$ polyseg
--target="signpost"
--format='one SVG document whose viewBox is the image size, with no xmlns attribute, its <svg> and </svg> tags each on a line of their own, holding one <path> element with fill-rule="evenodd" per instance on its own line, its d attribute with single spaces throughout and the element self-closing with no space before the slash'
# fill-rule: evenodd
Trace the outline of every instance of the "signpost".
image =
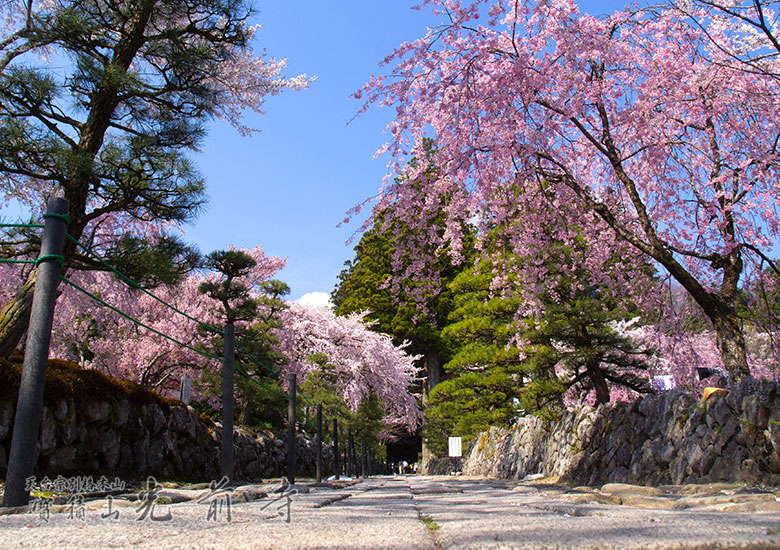
<svg viewBox="0 0 780 550">
<path fill-rule="evenodd" d="M 449 437 L 448 442 L 449 440 L 449 457 L 462 457 L 462 437 Z"/>
</svg>

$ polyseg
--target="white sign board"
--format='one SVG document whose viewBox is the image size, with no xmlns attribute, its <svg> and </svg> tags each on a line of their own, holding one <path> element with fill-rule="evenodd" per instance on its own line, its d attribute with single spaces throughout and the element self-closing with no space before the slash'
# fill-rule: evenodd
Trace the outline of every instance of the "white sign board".
<svg viewBox="0 0 780 550">
<path fill-rule="evenodd" d="M 462 437 L 449 437 L 449 457 L 462 457 Z"/>
</svg>

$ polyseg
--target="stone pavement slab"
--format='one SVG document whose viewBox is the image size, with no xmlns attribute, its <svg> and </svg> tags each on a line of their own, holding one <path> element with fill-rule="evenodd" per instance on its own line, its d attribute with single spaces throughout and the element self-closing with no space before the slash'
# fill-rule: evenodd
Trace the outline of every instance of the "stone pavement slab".
<svg viewBox="0 0 780 550">
<path fill-rule="evenodd" d="M 773 492 L 739 487 L 664 488 L 660 491 L 626 486 L 572 488 L 553 484 L 446 477 L 373 477 L 350 487 L 310 488 L 307 493 L 286 495 L 257 487 L 258 500 L 231 504 L 231 522 L 227 522 L 226 507 L 214 501 L 200 504 L 195 500 L 173 505 L 159 504 L 140 522 L 139 503 L 127 502 L 110 510 L 93 504 L 80 518 L 69 513 L 67 507 L 44 520 L 39 512 L 0 516 L 0 549 L 58 549 L 93 550 L 108 548 L 233 550 L 238 549 L 400 549 L 425 550 L 508 549 L 561 550 L 626 549 L 711 550 L 722 549 L 780 549 L 780 512 L 734 513 L 708 509 L 715 498 L 718 504 L 755 495 L 772 504 Z M 664 502 L 682 503 L 688 508 L 660 507 Z M 632 494 L 647 507 L 630 506 Z M 591 499 L 572 500 L 577 495 L 591 495 Z M 150 521 L 166 517 L 170 514 L 170 521 Z"/>
<path fill-rule="evenodd" d="M 563 500 L 561 492 L 550 496 L 532 486 L 521 486 L 519 491 L 508 485 L 486 480 L 464 480 L 456 485 L 464 492 L 448 494 L 425 494 L 420 491 L 431 481 L 419 479 L 410 481 L 416 505 L 423 514 L 432 518 L 440 528 L 433 533 L 439 547 L 456 550 L 483 548 L 520 549 L 638 549 L 780 548 L 780 535 L 771 533 L 780 529 L 780 513 L 731 514 L 708 511 L 655 509 L 590 502 L 579 504 Z M 629 488 L 621 488 L 625 494 Z"/>
<path fill-rule="evenodd" d="M 193 502 L 171 505 L 158 505 L 140 522 L 139 504 L 114 507 L 120 514 L 117 518 L 104 517 L 110 510 L 87 510 L 82 519 L 71 517 L 67 510 L 52 514 L 45 520 L 37 513 L 0 516 L 0 548 L 4 550 L 65 548 L 76 550 L 92 550 L 116 548 L 175 550 L 196 548 L 200 550 L 259 549 L 389 549 L 400 548 L 432 550 L 434 546 L 426 528 L 418 519 L 413 506 L 408 484 L 403 480 L 380 479 L 366 481 L 355 486 L 328 490 L 311 490 L 304 494 L 281 495 L 268 492 L 268 498 L 230 505 L 231 521 L 227 521 L 225 506 L 212 508 L 209 503 L 199 504 Z M 216 512 L 214 520 L 208 520 L 209 511 Z M 169 513 L 170 521 L 153 521 L 164 519 Z"/>
</svg>

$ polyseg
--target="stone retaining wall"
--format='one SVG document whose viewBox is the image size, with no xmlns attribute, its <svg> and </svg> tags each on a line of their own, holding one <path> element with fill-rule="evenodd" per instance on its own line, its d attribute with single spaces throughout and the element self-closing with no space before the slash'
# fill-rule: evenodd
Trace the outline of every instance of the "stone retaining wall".
<svg viewBox="0 0 780 550">
<path fill-rule="evenodd" d="M 516 479 L 538 473 L 570 480 L 575 483 L 594 485 L 610 482 L 622 482 L 651 485 L 717 482 L 780 485 L 780 389 L 774 382 L 749 380 L 735 387 L 726 397 L 712 396 L 705 403 L 681 391 L 669 391 L 627 403 L 616 403 L 566 412 L 558 422 L 547 423 L 537 417 L 524 417 L 513 430 L 494 428 L 478 436 L 466 453 L 460 467 L 464 474 Z M 442 468 L 456 469 L 452 463 L 431 464 L 430 473 Z"/>
<path fill-rule="evenodd" d="M 44 406 L 38 445 L 37 475 L 64 475 L 106 473 L 140 476 L 153 475 L 169 479 L 213 480 L 219 477 L 221 426 L 183 405 L 137 404 L 127 399 L 112 401 L 101 400 L 87 401 L 62 398 Z M 281 476 L 286 467 L 286 446 L 284 440 L 269 433 L 237 428 L 234 433 L 235 478 L 246 480 Z M 14 410 L 13 401 L 0 399 L 0 471 L 4 476 L 11 444 Z M 299 473 L 311 473 L 314 469 L 315 453 L 312 439 L 299 434 L 297 453 Z M 323 455 L 326 471 L 330 471 L 332 453 L 330 448 L 324 448 Z"/>
</svg>

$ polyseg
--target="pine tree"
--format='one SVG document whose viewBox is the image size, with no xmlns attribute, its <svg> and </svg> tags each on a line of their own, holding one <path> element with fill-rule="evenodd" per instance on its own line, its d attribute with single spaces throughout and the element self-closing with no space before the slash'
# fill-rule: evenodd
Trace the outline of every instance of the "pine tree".
<svg viewBox="0 0 780 550">
<path fill-rule="evenodd" d="M 0 34 L 0 198 L 20 200 L 36 216 L 48 197 L 61 193 L 69 204 L 68 234 L 112 257 L 155 248 L 160 230 L 192 219 L 204 204 L 204 181 L 187 155 L 198 148 L 205 134 L 205 125 L 215 117 L 225 118 L 242 130 L 251 131 L 238 123 L 244 108 L 260 111 L 264 96 L 287 87 L 303 88 L 306 79 L 280 79 L 282 64 L 252 55 L 250 45 L 255 28 L 248 23 L 253 8 L 244 0 L 137 0 L 126 2 L 70 0 L 61 2 L 5 2 L 0 9 L 5 24 Z M 17 293 L 0 310 L 0 357 L 9 355 L 27 328 L 35 279 L 34 269 Z M 64 252 L 65 269 L 95 269 L 102 268 L 67 239 Z M 30 248 L 19 242 L 13 256 Z M 124 262 L 125 267 L 135 265 L 138 254 Z M 61 56 L 62 62 L 48 63 L 50 56 Z"/>
<path fill-rule="evenodd" d="M 228 323 L 243 321 L 236 329 L 236 360 L 238 367 L 248 375 L 235 377 L 236 406 L 235 411 L 237 424 L 272 427 L 282 427 L 284 420 L 285 403 L 279 378 L 273 374 L 273 370 L 283 357 L 273 348 L 279 341 L 273 330 L 280 326 L 278 313 L 286 307 L 282 297 L 289 293 L 289 286 L 278 280 L 265 281 L 252 293 L 243 281 L 257 265 L 257 261 L 244 251 L 231 249 L 213 252 L 206 257 L 205 265 L 220 275 L 220 279 L 208 280 L 200 285 L 199 292 L 208 295 L 220 303 L 221 314 Z M 217 392 L 221 375 L 217 373 L 204 373 L 203 380 L 205 386 Z M 213 338 L 210 344 L 215 353 L 223 347 L 222 336 Z"/>
<path fill-rule="evenodd" d="M 528 358 L 526 370 L 531 379 L 520 399 L 527 412 L 553 413 L 562 406 L 563 394 L 569 391 L 572 398 L 585 398 L 593 389 L 596 404 L 609 403 L 614 388 L 648 394 L 651 390 L 647 374 L 642 373 L 650 368 L 647 360 L 653 351 L 634 342 L 628 337 L 618 333 L 613 326 L 616 321 L 636 315 L 636 308 L 631 302 L 619 299 L 606 286 L 594 284 L 586 270 L 573 267 L 571 257 L 574 250 L 554 242 L 549 246 L 557 260 L 549 262 L 546 267 L 558 284 L 540 299 L 543 307 L 538 319 L 525 321 L 526 328 L 521 336 L 528 344 L 526 351 Z"/>
<path fill-rule="evenodd" d="M 524 366 L 521 360 L 521 350 L 511 343 L 515 336 L 515 315 L 522 301 L 491 295 L 490 284 L 493 276 L 491 262 L 481 261 L 477 267 L 464 269 L 449 285 L 454 298 L 454 310 L 449 317 L 450 323 L 441 332 L 453 350 L 453 357 L 443 366 L 447 377 L 432 391 L 429 406 L 425 412 L 424 437 L 438 453 L 443 451 L 447 436 L 462 436 L 466 443 L 491 426 L 508 426 L 517 415 L 517 405 L 523 383 Z"/>
</svg>

